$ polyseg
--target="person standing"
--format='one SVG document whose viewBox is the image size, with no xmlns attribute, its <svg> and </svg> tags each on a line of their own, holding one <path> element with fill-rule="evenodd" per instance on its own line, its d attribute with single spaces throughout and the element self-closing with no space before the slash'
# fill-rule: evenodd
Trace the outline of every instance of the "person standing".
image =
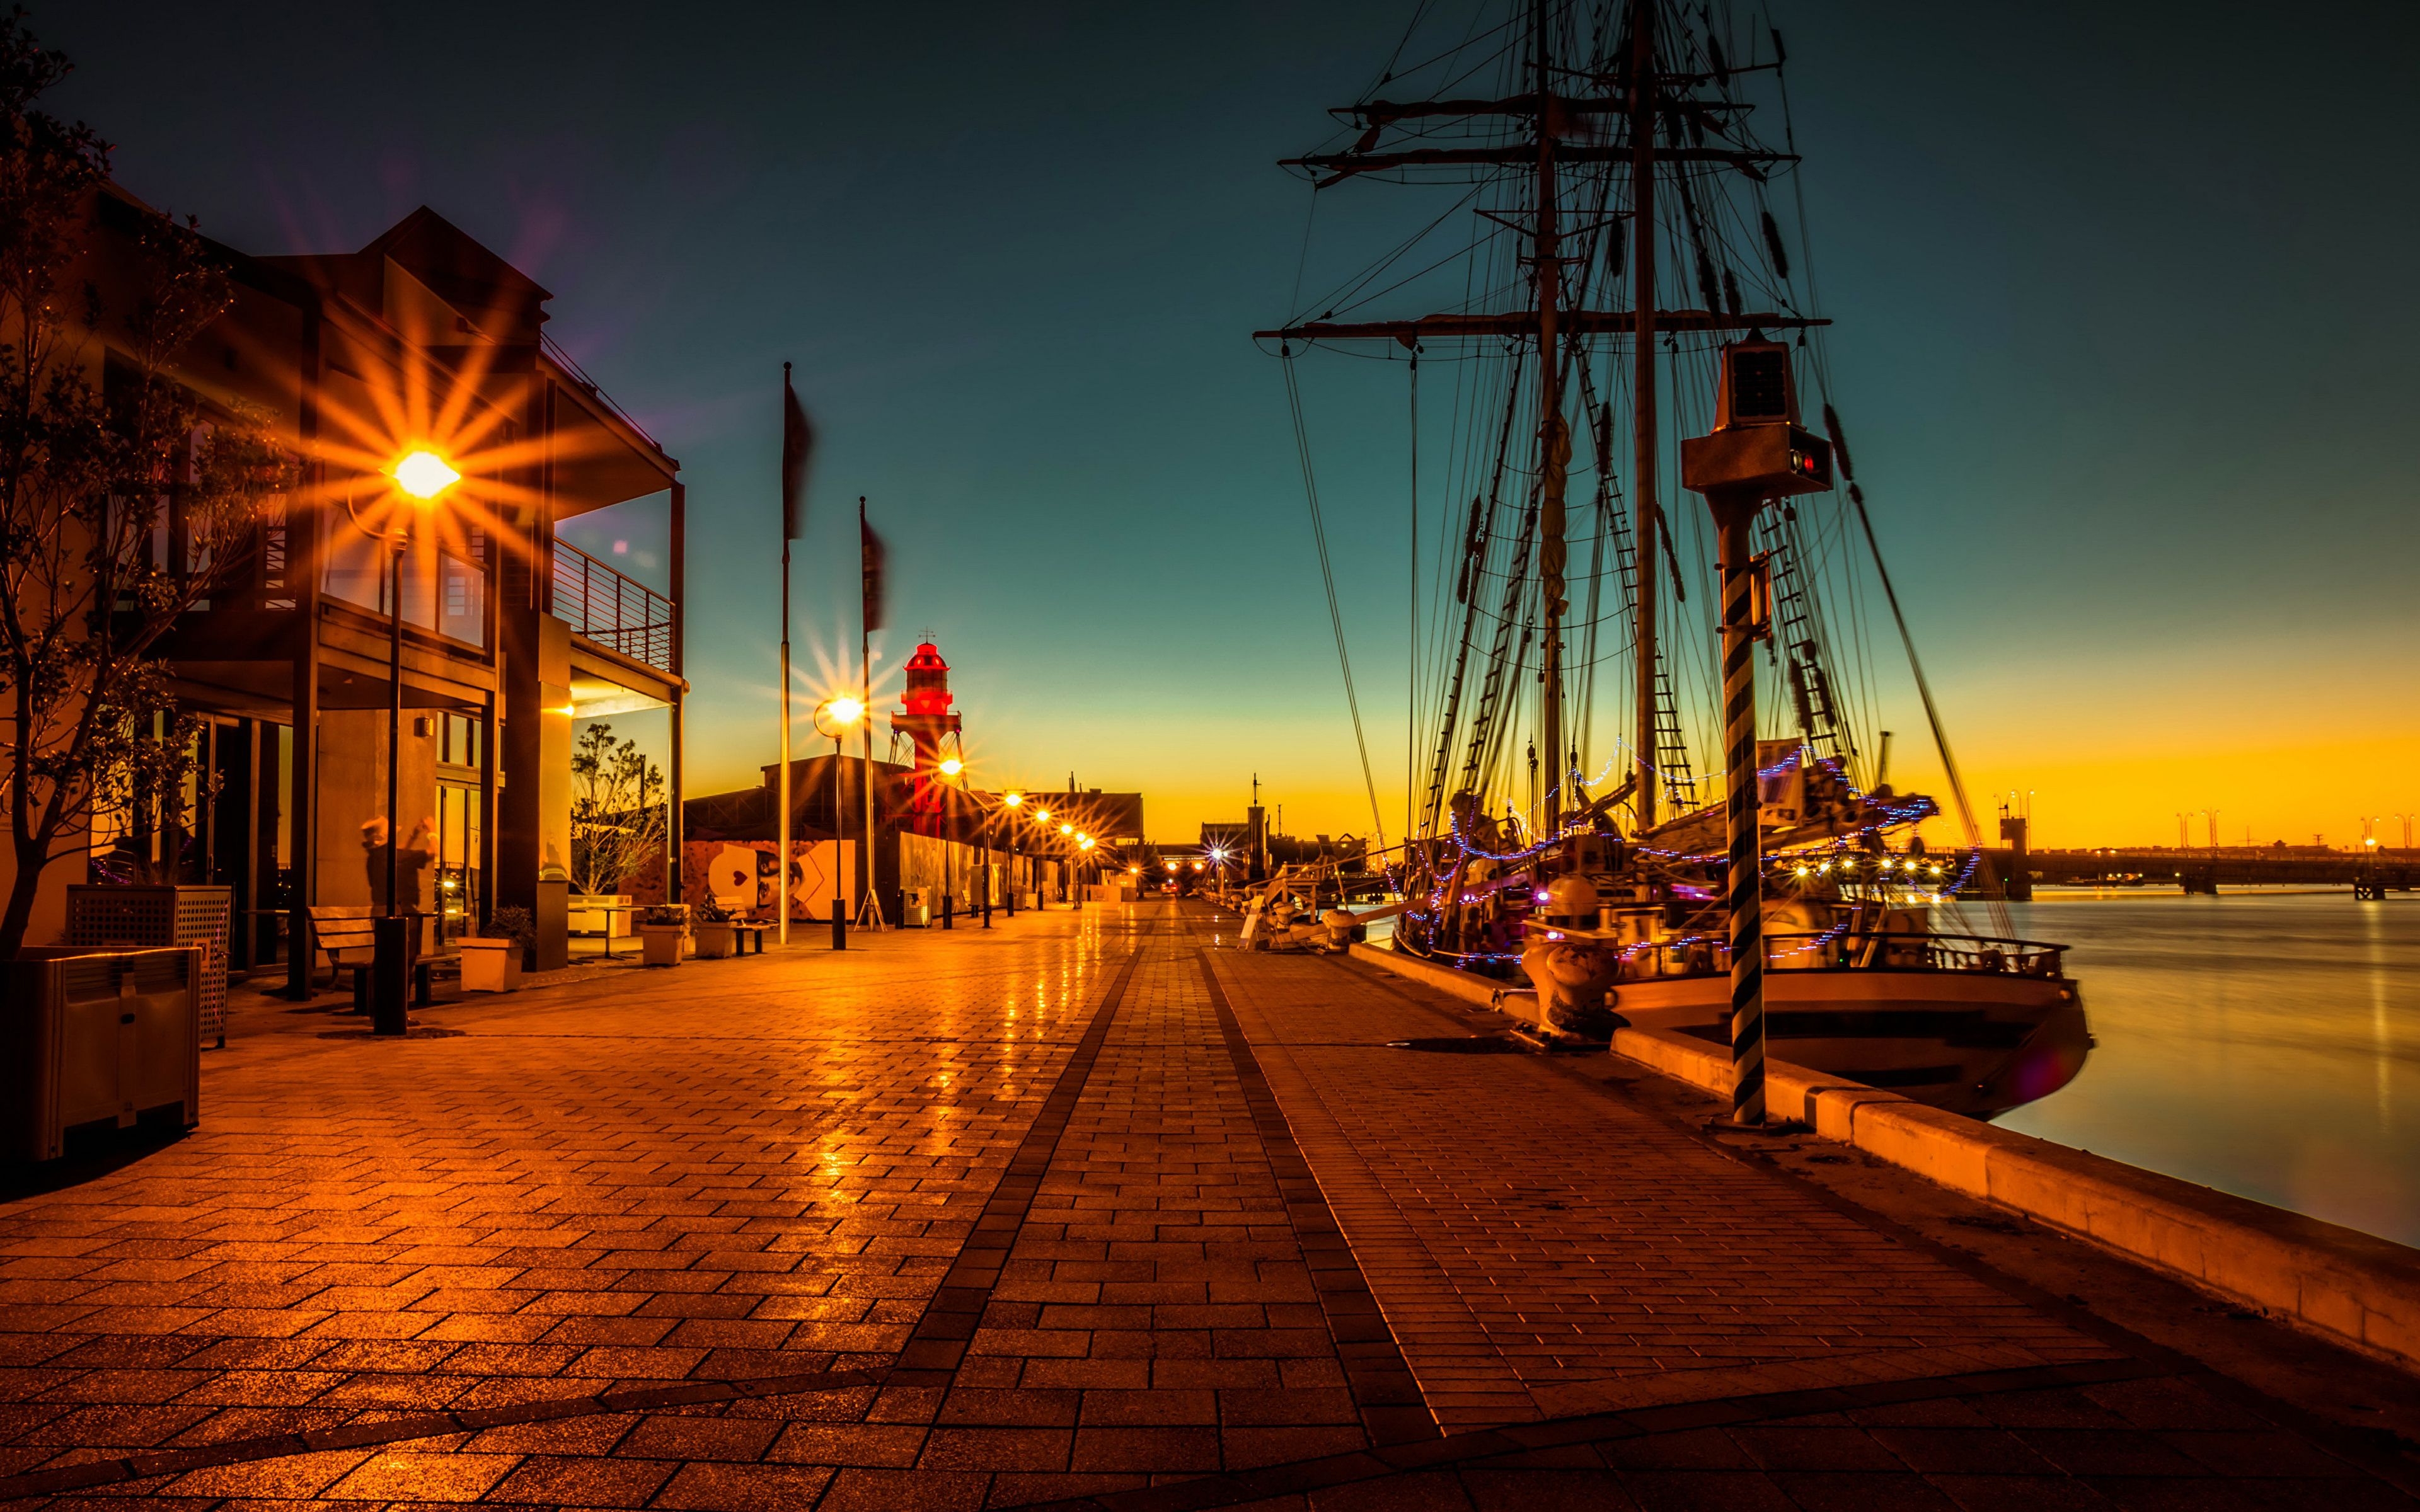
<svg viewBox="0 0 2420 1512">
<path fill-rule="evenodd" d="M 394 858 L 398 912 L 417 919 L 424 910 L 422 873 L 435 859 L 428 843 L 433 834 L 434 818 L 423 817 Z M 387 910 L 389 825 L 385 818 L 374 818 L 362 825 L 362 838 L 373 916 L 383 916 Z M 421 927 L 416 924 L 407 933 L 411 955 L 417 956 L 422 949 Z"/>
</svg>

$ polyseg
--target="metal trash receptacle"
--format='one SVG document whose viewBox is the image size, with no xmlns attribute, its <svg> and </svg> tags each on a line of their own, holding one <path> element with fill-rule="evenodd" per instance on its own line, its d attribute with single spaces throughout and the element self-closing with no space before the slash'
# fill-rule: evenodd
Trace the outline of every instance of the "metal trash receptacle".
<svg viewBox="0 0 2420 1512">
<path fill-rule="evenodd" d="M 204 948 L 198 946 L 108 951 L 60 946 L 28 950 L 4 967 L 8 988 L 0 1013 L 0 1158 L 40 1161 L 60 1157 L 70 1130 L 99 1123 L 121 1129 L 154 1120 L 188 1129 L 197 1124 Z"/>
<path fill-rule="evenodd" d="M 932 889 L 924 887 L 910 887 L 903 890 L 900 927 L 929 928 L 932 909 Z"/>
</svg>

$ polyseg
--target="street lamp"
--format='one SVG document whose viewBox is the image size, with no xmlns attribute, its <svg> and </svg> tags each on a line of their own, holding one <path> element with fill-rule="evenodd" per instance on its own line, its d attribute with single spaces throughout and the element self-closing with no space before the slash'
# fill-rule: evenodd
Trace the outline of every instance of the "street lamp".
<svg viewBox="0 0 2420 1512">
<path fill-rule="evenodd" d="M 1006 894 L 1007 913 L 1012 918 L 1015 915 L 1020 880 L 1017 874 L 1018 847 L 1018 833 L 1014 821 L 1014 811 L 1021 808 L 1025 797 L 1020 792 L 1011 791 L 1002 795 L 1002 804 L 1012 811 L 1011 820 L 1002 826 L 1009 849 L 1009 874 Z"/>
<path fill-rule="evenodd" d="M 954 792 L 955 780 L 966 768 L 962 757 L 954 755 L 943 759 L 936 764 L 936 770 L 941 779 L 940 806 L 943 816 L 942 829 L 944 874 L 943 897 L 941 906 L 941 929 L 954 930 L 954 852 L 957 830 L 955 823 L 956 802 Z"/>
<path fill-rule="evenodd" d="M 409 547 L 412 507 L 428 507 L 462 476 L 437 453 L 424 447 L 407 452 L 385 473 L 407 506 L 388 511 L 386 529 L 375 532 L 363 523 L 347 500 L 354 527 L 388 547 L 390 641 L 387 756 L 385 898 L 381 915 L 373 924 L 373 1033 L 398 1037 L 408 1031 L 407 989 L 411 954 L 406 939 L 411 918 L 398 914 L 399 848 L 404 841 L 399 824 L 399 755 L 401 713 L 402 563 Z"/>
<path fill-rule="evenodd" d="M 817 705 L 813 717 L 816 730 L 833 741 L 834 756 L 830 783 L 833 807 L 834 826 L 833 889 L 830 924 L 833 949 L 846 949 L 846 908 L 843 894 L 841 844 L 845 837 L 845 811 L 841 799 L 840 772 L 843 762 L 843 738 L 847 730 L 855 726 L 864 714 L 865 704 L 851 696 L 835 696 Z M 788 856 L 782 857 L 783 897 L 781 901 L 782 916 L 785 920 L 788 913 L 787 880 Z"/>
</svg>

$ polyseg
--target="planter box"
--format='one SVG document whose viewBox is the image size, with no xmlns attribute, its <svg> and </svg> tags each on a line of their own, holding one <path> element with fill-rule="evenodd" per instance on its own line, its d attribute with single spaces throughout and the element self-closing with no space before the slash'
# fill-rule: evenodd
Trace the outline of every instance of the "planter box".
<svg viewBox="0 0 2420 1512">
<path fill-rule="evenodd" d="M 99 1124 L 122 1129 L 156 1120 L 163 1128 L 193 1128 L 198 1121 L 200 1012 L 204 949 L 199 946 L 112 952 L 68 947 L 28 949 L 13 963 L 0 964 L 0 1160 L 50 1160 L 65 1155 L 68 1130 Z"/>
<path fill-rule="evenodd" d="M 715 959 L 730 957 L 736 952 L 737 932 L 733 924 L 710 922 L 695 923 L 695 954 L 702 959 Z"/>
<path fill-rule="evenodd" d="M 672 966 L 680 964 L 687 928 L 676 924 L 664 925 L 646 924 L 639 927 L 643 942 L 643 963 L 648 966 Z"/>
<path fill-rule="evenodd" d="M 519 989 L 522 968 L 522 949 L 515 941 L 499 937 L 464 936 L 458 941 L 461 953 L 461 987 L 464 992 L 511 992 Z"/>
</svg>

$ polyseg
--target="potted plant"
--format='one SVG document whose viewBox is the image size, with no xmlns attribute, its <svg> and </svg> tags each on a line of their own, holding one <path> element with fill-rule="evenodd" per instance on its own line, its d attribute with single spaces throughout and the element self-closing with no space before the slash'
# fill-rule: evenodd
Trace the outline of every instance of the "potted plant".
<svg viewBox="0 0 2420 1512">
<path fill-rule="evenodd" d="M 734 914 L 720 900 L 709 893 L 703 901 L 692 906 L 691 913 L 695 942 L 695 954 L 702 959 L 715 959 L 730 957 L 736 953 L 737 936 Z"/>
<path fill-rule="evenodd" d="M 458 940 L 460 950 L 460 987 L 465 992 L 504 993 L 519 990 L 522 969 L 523 947 L 520 941 L 504 934 L 489 936 L 464 935 Z"/>
<path fill-rule="evenodd" d="M 643 963 L 649 966 L 671 966 L 680 964 L 684 941 L 688 933 L 688 908 L 684 905 L 658 904 L 647 907 L 639 915 L 639 927 L 643 941 Z"/>
<path fill-rule="evenodd" d="M 490 916 L 488 937 L 505 939 L 517 947 L 516 959 L 520 971 L 535 970 L 535 923 L 531 910 L 515 905 L 494 907 Z"/>
</svg>

